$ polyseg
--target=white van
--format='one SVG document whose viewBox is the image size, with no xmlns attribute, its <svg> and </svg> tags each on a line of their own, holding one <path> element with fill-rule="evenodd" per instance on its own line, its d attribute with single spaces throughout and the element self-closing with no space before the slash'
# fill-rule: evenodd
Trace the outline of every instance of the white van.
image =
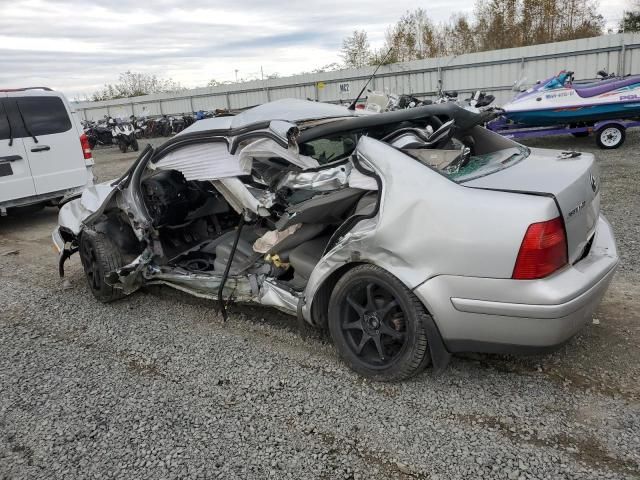
<svg viewBox="0 0 640 480">
<path fill-rule="evenodd" d="M 4 215 L 14 207 L 54 205 L 83 191 L 85 187 L 93 184 L 94 178 L 92 170 L 94 163 L 88 141 L 76 117 L 64 95 L 45 87 L 0 90 L 0 215 Z"/>
</svg>

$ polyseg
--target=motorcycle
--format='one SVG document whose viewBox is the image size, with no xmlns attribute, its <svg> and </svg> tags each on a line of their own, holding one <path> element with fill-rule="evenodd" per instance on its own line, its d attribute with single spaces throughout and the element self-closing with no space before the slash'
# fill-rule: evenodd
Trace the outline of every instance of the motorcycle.
<svg viewBox="0 0 640 480">
<path fill-rule="evenodd" d="M 131 123 L 134 128 L 134 133 L 137 140 L 143 138 L 145 132 L 146 120 L 144 117 L 137 118 L 133 115 L 129 117 Z"/>
<path fill-rule="evenodd" d="M 156 137 L 160 136 L 165 137 L 169 136 L 171 132 L 171 123 L 167 115 L 163 115 L 159 118 L 154 120 L 152 129 L 151 136 Z"/>
<path fill-rule="evenodd" d="M 109 126 L 108 120 L 105 122 L 86 122 L 84 130 L 88 140 L 90 148 L 93 149 L 98 145 L 109 146 L 113 144 L 113 139 L 112 130 Z"/>
<path fill-rule="evenodd" d="M 173 116 L 168 120 L 170 120 L 171 130 L 174 134 L 176 134 L 183 130 L 184 130 L 185 126 L 184 116 Z"/>
<path fill-rule="evenodd" d="M 131 123 L 122 121 L 114 121 L 112 132 L 113 140 L 118 146 L 121 152 L 125 153 L 130 146 L 133 151 L 138 151 L 139 147 L 137 139 L 136 139 L 134 127 Z"/>
<path fill-rule="evenodd" d="M 470 107 L 480 109 L 480 108 L 489 106 L 495 99 L 495 96 L 491 95 L 477 89 L 471 97 L 465 99 L 465 101 Z"/>
</svg>

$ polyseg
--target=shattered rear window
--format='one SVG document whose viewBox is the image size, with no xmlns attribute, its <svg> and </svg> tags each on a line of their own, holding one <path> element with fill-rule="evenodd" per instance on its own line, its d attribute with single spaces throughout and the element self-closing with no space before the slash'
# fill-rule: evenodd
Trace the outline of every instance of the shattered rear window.
<svg viewBox="0 0 640 480">
<path fill-rule="evenodd" d="M 492 174 L 505 169 L 518 163 L 529 156 L 530 150 L 523 146 L 518 146 L 480 155 L 472 155 L 466 165 L 459 167 L 452 166 L 457 162 L 452 162 L 452 165 L 444 168 L 441 171 L 444 175 L 457 183 L 462 183 Z"/>
</svg>

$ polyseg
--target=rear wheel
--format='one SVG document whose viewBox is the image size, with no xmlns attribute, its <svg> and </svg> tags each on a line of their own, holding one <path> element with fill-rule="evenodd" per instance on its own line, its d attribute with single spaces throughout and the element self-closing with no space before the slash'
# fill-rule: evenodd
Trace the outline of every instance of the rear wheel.
<svg viewBox="0 0 640 480">
<path fill-rule="evenodd" d="M 601 149 L 615 149 L 619 147 L 624 143 L 626 135 L 625 128 L 618 124 L 606 124 L 599 129 L 596 134 L 596 142 Z"/>
<path fill-rule="evenodd" d="M 420 372 L 430 363 L 426 327 L 428 315 L 420 301 L 396 278 L 381 268 L 371 265 L 362 265 L 349 270 L 337 283 L 331 296 L 329 307 L 329 329 L 334 343 L 340 356 L 354 370 L 360 374 L 371 379 L 381 381 L 399 381 L 410 377 Z"/>
<path fill-rule="evenodd" d="M 119 140 L 118 144 L 119 148 L 122 153 L 126 153 L 127 149 L 127 145 L 123 140 Z"/>
<path fill-rule="evenodd" d="M 114 288 L 105 282 L 105 275 L 123 266 L 124 262 L 122 255 L 117 246 L 104 234 L 93 230 L 87 229 L 82 232 L 80 239 L 80 256 L 89 288 L 94 296 L 101 302 L 106 303 L 124 297 L 122 290 Z"/>
</svg>

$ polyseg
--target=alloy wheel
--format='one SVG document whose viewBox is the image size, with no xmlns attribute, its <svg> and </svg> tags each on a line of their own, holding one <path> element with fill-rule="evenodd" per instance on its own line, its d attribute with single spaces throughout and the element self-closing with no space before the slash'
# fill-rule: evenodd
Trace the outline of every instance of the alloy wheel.
<svg viewBox="0 0 640 480">
<path fill-rule="evenodd" d="M 354 355 L 371 369 L 385 368 L 392 364 L 402 351 L 407 341 L 405 315 L 398 301 L 390 291 L 373 281 L 364 280 L 354 285 L 351 291 L 346 297 L 341 309 L 341 329 L 347 345 Z"/>
</svg>

